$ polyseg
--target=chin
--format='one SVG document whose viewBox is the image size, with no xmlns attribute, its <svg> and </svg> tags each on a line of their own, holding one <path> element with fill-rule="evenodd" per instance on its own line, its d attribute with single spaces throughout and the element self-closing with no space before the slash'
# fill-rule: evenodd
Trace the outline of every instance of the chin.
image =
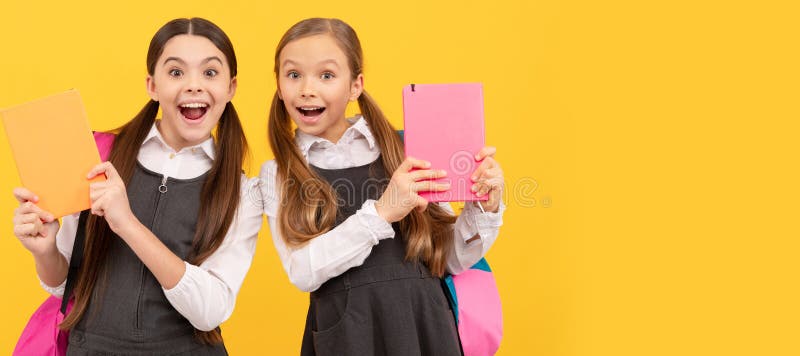
<svg viewBox="0 0 800 356">
<path fill-rule="evenodd" d="M 199 144 L 208 139 L 212 135 L 208 134 L 205 134 L 206 130 L 203 130 L 203 133 L 197 132 L 199 133 L 187 133 L 181 136 L 184 141 L 190 146 L 194 146 Z"/>
</svg>

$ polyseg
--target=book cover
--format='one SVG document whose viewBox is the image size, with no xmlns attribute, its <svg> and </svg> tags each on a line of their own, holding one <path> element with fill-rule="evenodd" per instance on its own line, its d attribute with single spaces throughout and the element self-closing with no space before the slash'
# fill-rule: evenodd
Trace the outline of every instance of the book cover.
<svg viewBox="0 0 800 356">
<path fill-rule="evenodd" d="M 442 169 L 447 171 L 447 176 L 436 181 L 451 183 L 451 189 L 444 192 L 419 192 L 420 196 L 431 202 L 445 202 L 487 200 L 488 196 L 478 197 L 470 190 L 473 183 L 470 178 L 472 173 L 476 170 L 479 164 L 474 157 L 485 144 L 482 83 L 464 83 L 462 84 L 411 84 L 403 88 L 403 100 L 405 151 L 406 156 L 425 160 L 431 162 L 431 169 Z"/>
<path fill-rule="evenodd" d="M 77 90 L 70 90 L 65 92 L 39 99 L 10 108 L 0 110 L 0 114 L 22 185 L 40 197 L 37 206 L 59 217 L 75 213 L 90 208 L 89 187 L 90 182 L 106 179 L 102 176 L 89 180 L 85 177 L 91 169 L 101 161 L 82 101 Z"/>
</svg>

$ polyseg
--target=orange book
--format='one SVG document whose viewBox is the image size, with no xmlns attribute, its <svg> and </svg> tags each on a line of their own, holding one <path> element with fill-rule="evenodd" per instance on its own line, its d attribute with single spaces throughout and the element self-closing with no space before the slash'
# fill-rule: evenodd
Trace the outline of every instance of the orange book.
<svg viewBox="0 0 800 356">
<path fill-rule="evenodd" d="M 90 208 L 89 184 L 94 181 L 100 181 L 105 179 L 102 175 L 90 181 L 86 177 L 90 170 L 101 161 L 82 101 L 77 90 L 70 90 L 65 92 L 39 99 L 7 109 L 0 109 L 0 113 L 22 185 L 40 197 L 37 206 L 57 217 L 64 216 Z"/>
</svg>

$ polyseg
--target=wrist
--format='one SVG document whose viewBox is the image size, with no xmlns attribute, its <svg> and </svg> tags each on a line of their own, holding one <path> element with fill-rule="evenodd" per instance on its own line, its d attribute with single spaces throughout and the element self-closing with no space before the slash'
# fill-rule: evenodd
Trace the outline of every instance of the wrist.
<svg viewBox="0 0 800 356">
<path fill-rule="evenodd" d="M 143 226 L 135 216 L 131 212 L 130 215 L 124 219 L 122 219 L 123 224 L 115 224 L 116 226 L 109 225 L 114 232 L 126 241 L 129 236 L 135 236 L 139 230 Z"/>
<path fill-rule="evenodd" d="M 36 263 L 42 265 L 52 265 L 57 262 L 59 258 L 63 258 L 61 254 L 56 247 L 54 243 L 53 245 L 44 249 L 40 251 L 31 251 L 32 254 Z"/>
<path fill-rule="evenodd" d="M 498 213 L 500 207 L 499 202 L 481 201 L 474 201 L 473 204 L 474 207 L 480 210 L 481 213 Z"/>
<path fill-rule="evenodd" d="M 385 208 L 381 202 L 380 200 L 379 200 L 374 203 L 374 207 L 377 214 L 377 215 L 388 223 L 392 223 L 394 222 L 390 220 Z"/>
</svg>

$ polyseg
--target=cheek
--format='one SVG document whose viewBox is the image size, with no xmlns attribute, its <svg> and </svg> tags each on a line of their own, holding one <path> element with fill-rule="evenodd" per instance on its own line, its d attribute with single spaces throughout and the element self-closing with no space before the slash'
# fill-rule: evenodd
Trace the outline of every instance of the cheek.
<svg viewBox="0 0 800 356">
<path fill-rule="evenodd" d="M 222 114 L 225 110 L 228 104 L 227 102 L 225 103 L 220 103 L 220 104 L 217 109 L 218 110 L 217 115 L 222 115 Z"/>
<path fill-rule="evenodd" d="M 155 92 L 164 97 L 169 98 L 177 96 L 181 90 L 180 84 L 173 80 L 166 80 L 163 78 L 155 81 Z"/>
<path fill-rule="evenodd" d="M 214 120 L 210 120 L 206 123 L 208 123 L 208 126 L 209 130 L 210 130 L 217 126 L 219 122 L 219 118 L 218 118 Z"/>
<path fill-rule="evenodd" d="M 340 96 L 341 94 L 341 96 L 345 102 L 349 102 L 350 98 L 352 94 L 352 88 L 348 85 L 341 87 Z"/>
<path fill-rule="evenodd" d="M 229 85 L 223 84 L 221 84 L 214 88 L 214 97 L 218 98 L 217 99 L 217 100 L 224 101 L 230 100 L 233 93 L 233 87 Z"/>
<path fill-rule="evenodd" d="M 291 93 L 292 93 L 291 89 L 291 85 L 284 83 L 279 83 L 278 90 L 279 93 L 282 99 L 287 100 L 285 99 L 291 98 Z"/>
</svg>

